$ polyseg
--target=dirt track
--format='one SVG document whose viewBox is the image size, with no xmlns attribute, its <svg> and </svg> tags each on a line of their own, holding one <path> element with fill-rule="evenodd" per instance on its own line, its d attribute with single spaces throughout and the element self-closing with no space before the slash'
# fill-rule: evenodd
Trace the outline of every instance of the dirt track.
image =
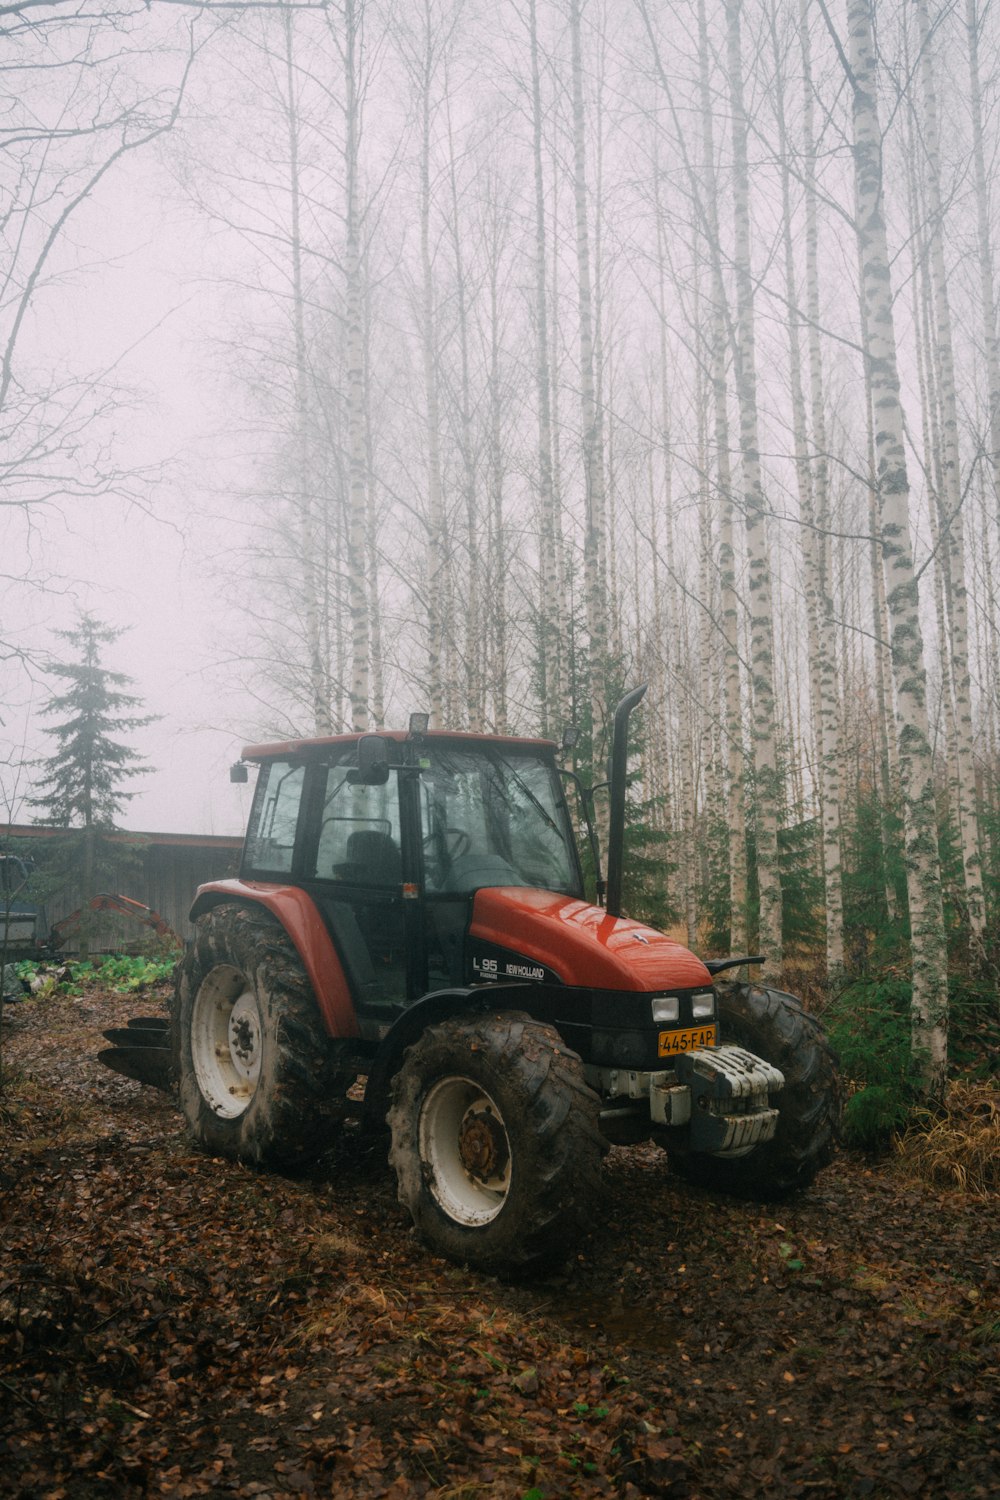
<svg viewBox="0 0 1000 1500">
<path fill-rule="evenodd" d="M 383 1157 L 360 1157 L 345 1138 L 309 1180 L 266 1177 L 193 1152 L 170 1100 L 109 1073 L 94 1062 L 101 1030 L 160 1002 L 95 993 L 80 1000 L 33 1001 L 5 1010 L 5 1059 L 23 1080 L 0 1108 L 0 1495 L 59 1497 L 220 1494 L 483 1497 L 792 1495 L 994 1497 L 1000 1487 L 1000 1218 L 996 1205 L 906 1184 L 890 1166 L 841 1157 L 801 1200 L 777 1210 L 713 1199 L 669 1178 L 663 1155 L 648 1147 L 612 1151 L 592 1234 L 559 1278 L 509 1287 L 431 1258 L 409 1230 Z"/>
</svg>

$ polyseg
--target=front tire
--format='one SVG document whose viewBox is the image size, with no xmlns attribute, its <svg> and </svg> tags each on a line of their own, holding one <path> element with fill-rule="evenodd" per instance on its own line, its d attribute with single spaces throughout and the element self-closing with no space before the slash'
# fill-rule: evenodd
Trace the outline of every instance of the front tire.
<svg viewBox="0 0 1000 1500">
<path fill-rule="evenodd" d="M 786 1082 L 771 1102 L 778 1108 L 778 1123 L 773 1138 L 742 1157 L 724 1158 L 696 1152 L 670 1150 L 671 1169 L 690 1182 L 742 1198 L 774 1202 L 810 1185 L 820 1170 L 831 1161 L 839 1127 L 840 1094 L 836 1058 L 821 1027 L 795 997 L 777 990 L 745 984 L 719 985 L 719 1023 L 722 1042 L 739 1045 L 782 1070 Z"/>
<path fill-rule="evenodd" d="M 392 1103 L 387 1117 L 392 1137 L 390 1161 L 397 1175 L 399 1197 L 430 1247 L 450 1259 L 495 1273 L 560 1262 L 575 1246 L 594 1210 L 606 1143 L 598 1130 L 599 1099 L 584 1081 L 580 1059 L 564 1045 L 555 1029 L 513 1012 L 477 1018 L 457 1018 L 430 1027 L 408 1051 L 393 1083 Z"/>
<path fill-rule="evenodd" d="M 197 920 L 197 935 L 179 969 L 173 1019 L 175 1066 L 182 1109 L 194 1139 L 207 1151 L 257 1166 L 294 1167 L 318 1156 L 328 1146 L 340 1115 L 332 1045 L 323 1027 L 316 1000 L 296 949 L 280 924 L 264 910 L 223 904 Z"/>
</svg>

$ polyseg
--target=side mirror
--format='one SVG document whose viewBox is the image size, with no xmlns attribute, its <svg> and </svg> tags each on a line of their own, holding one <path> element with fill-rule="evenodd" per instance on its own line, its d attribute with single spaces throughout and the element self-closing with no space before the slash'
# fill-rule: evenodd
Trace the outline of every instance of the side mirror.
<svg viewBox="0 0 1000 1500">
<path fill-rule="evenodd" d="M 382 785 L 388 781 L 390 771 L 388 742 L 379 735 L 369 734 L 361 737 L 358 742 L 358 765 L 356 770 L 352 770 L 347 773 L 347 782 L 366 785 Z"/>
<path fill-rule="evenodd" d="M 246 765 L 241 762 L 236 762 L 230 768 L 229 777 L 231 783 L 238 784 L 244 784 L 248 782 L 248 769 Z"/>
</svg>

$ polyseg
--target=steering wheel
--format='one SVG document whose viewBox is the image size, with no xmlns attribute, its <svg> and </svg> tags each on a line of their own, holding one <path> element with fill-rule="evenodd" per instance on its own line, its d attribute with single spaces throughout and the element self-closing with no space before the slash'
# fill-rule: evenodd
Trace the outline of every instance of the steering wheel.
<svg viewBox="0 0 1000 1500">
<path fill-rule="evenodd" d="M 430 831 L 423 839 L 424 850 L 433 853 L 443 847 L 444 856 L 447 863 L 451 863 L 469 850 L 471 846 L 471 838 L 466 830 L 451 827 Z"/>
<path fill-rule="evenodd" d="M 423 838 L 423 845 L 428 881 L 434 886 L 441 886 L 455 860 L 470 849 L 472 841 L 470 836 L 465 830 L 451 827 L 433 829 Z"/>
</svg>

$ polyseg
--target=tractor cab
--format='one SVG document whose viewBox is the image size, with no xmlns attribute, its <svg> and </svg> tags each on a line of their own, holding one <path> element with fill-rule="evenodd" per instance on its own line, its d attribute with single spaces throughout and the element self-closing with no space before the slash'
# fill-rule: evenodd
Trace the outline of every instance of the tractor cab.
<svg viewBox="0 0 1000 1500">
<path fill-rule="evenodd" d="M 582 901 L 583 879 L 552 742 L 431 733 L 412 737 L 381 736 L 248 747 L 243 758 L 260 765 L 240 874 L 250 882 L 288 881 L 308 893 L 329 928 L 350 983 L 362 1035 L 373 1035 L 410 1003 L 431 990 L 483 981 L 467 941 L 476 893 L 485 888 L 531 888 Z"/>
</svg>

